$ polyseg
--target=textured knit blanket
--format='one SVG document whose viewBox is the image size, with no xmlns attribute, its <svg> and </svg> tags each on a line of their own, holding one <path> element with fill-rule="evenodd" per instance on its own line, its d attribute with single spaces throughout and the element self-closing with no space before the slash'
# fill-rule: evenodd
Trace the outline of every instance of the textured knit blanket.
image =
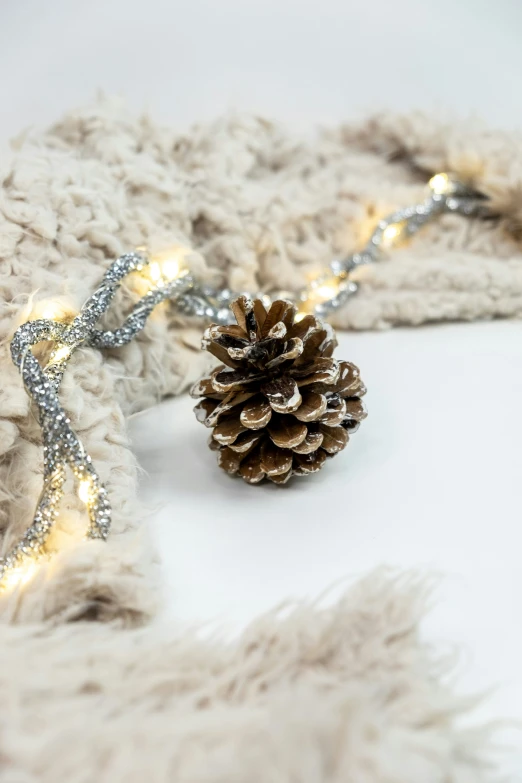
<svg viewBox="0 0 522 783">
<path fill-rule="evenodd" d="M 144 631 L 120 632 L 100 621 L 138 627 L 154 616 L 158 602 L 156 559 L 140 521 L 144 517 L 136 498 L 137 467 L 126 433 L 126 417 L 184 389 L 204 371 L 207 361 L 198 349 L 201 330 L 167 306 L 154 316 L 136 342 L 108 353 L 81 348 L 70 363 L 62 388 L 62 401 L 108 488 L 115 513 L 109 542 L 77 542 L 84 521 L 72 497 L 65 502 L 51 544 L 59 552 L 24 588 L 0 596 L 2 678 L 30 670 L 23 687 L 4 690 L 18 717 L 0 741 L 0 781 L 139 781 L 147 772 L 152 781 L 381 781 L 403 783 L 489 780 L 479 744 L 457 729 L 451 714 L 455 703 L 431 673 L 429 657 L 417 638 L 417 601 L 388 578 L 366 581 L 327 614 L 302 608 L 284 622 L 272 616 L 264 621 L 263 632 L 231 649 L 191 640 L 152 642 Z M 382 116 L 301 137 L 261 118 L 232 116 L 181 133 L 129 115 L 111 101 L 69 115 L 45 133 L 22 135 L 14 144 L 12 159 L 2 164 L 0 200 L 0 528 L 2 553 L 7 551 L 30 523 L 43 478 L 39 430 L 9 354 L 9 341 L 17 325 L 59 303 L 65 313 L 77 311 L 117 255 L 141 245 L 158 248 L 180 243 L 193 247 L 192 268 L 204 280 L 238 290 L 298 289 L 312 272 L 360 248 L 381 216 L 424 198 L 427 179 L 436 171 L 453 171 L 489 198 L 491 218 L 471 220 L 448 213 L 383 262 L 359 270 L 360 292 L 331 319 L 337 328 L 374 329 L 452 319 L 519 317 L 522 312 L 522 137 L 457 123 L 440 124 L 422 116 Z M 45 719 L 30 762 L 26 743 L 32 720 L 27 703 Z M 105 324 L 119 324 L 135 293 L 127 285 Z M 137 703 L 141 731 L 125 717 Z M 63 762 L 51 749 L 62 739 L 67 745 Z M 54 700 L 68 726 L 54 720 Z M 113 735 L 99 726 L 111 714 Z M 82 752 L 93 766 L 79 772 Z M 41 683 L 48 677 L 57 687 L 51 694 Z M 86 733 L 76 717 L 88 712 Z"/>
</svg>

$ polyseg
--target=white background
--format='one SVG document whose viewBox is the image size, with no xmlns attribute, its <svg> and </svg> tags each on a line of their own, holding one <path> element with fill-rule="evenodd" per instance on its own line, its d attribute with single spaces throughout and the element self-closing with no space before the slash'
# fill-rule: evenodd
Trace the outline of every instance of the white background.
<svg viewBox="0 0 522 783">
<path fill-rule="evenodd" d="M 63 111 L 91 100 L 97 89 L 126 96 L 133 108 L 148 107 L 155 116 L 184 127 L 194 119 L 214 116 L 228 109 L 254 110 L 309 127 L 314 123 L 335 122 L 361 110 L 374 110 L 379 107 L 472 111 L 502 126 L 522 125 L 521 77 L 522 3 L 514 0 L 268 0 L 14 0 L 0 0 L 0 100 L 3 135 L 11 135 L 25 125 L 52 121 Z"/>
<path fill-rule="evenodd" d="M 287 596 L 314 596 L 335 582 L 358 575 L 382 563 L 441 574 L 434 610 L 424 626 L 425 637 L 447 649 L 457 644 L 462 653 L 457 667 L 463 691 L 496 687 L 482 708 L 482 715 L 522 718 L 521 549 L 520 402 L 522 398 L 521 323 L 496 322 L 341 336 L 339 354 L 358 363 L 369 388 L 369 417 L 346 451 L 317 476 L 286 488 L 250 488 L 219 473 L 205 445 L 206 432 L 193 419 L 188 398 L 171 401 L 132 422 L 138 453 L 148 474 L 143 481 L 143 496 L 155 506 L 151 524 L 163 553 L 167 583 L 167 615 L 191 623 L 214 618 L 233 630 Z M 335 0 L 189 0 L 178 2 L 115 0 L 75 1 L 4 0 L 0 5 L 0 145 L 25 126 L 50 123 L 68 108 L 91 101 L 97 90 L 124 95 L 133 109 L 148 108 L 156 117 L 181 127 L 231 109 L 257 111 L 306 129 L 381 108 L 472 112 L 503 128 L 522 127 L 522 5 L 516 0 L 363 1 Z"/>
</svg>

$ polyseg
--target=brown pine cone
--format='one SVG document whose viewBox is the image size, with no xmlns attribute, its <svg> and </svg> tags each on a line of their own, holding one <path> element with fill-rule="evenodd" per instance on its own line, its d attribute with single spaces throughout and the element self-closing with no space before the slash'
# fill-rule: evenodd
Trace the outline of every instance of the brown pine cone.
<svg viewBox="0 0 522 783">
<path fill-rule="evenodd" d="M 205 332 L 201 346 L 223 362 L 212 374 L 195 385 L 190 394 L 195 398 L 204 397 L 194 409 L 198 420 L 213 429 L 209 447 L 218 451 L 219 465 L 229 474 L 238 474 L 248 483 L 257 483 L 267 478 L 278 484 L 285 484 L 292 475 L 305 475 L 318 471 L 329 457 L 341 451 L 366 414 L 361 398 L 366 392 L 357 367 L 350 363 L 331 358 L 337 342 L 332 328 L 309 314 L 296 323 L 296 306 L 285 300 L 275 301 L 267 312 L 261 301 L 240 297 L 231 305 L 238 325 L 224 326 L 212 325 Z"/>
</svg>

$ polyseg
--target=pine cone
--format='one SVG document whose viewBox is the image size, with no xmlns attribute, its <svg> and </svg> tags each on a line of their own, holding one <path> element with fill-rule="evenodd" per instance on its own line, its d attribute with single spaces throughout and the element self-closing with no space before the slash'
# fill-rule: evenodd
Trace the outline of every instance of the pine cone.
<svg viewBox="0 0 522 783">
<path fill-rule="evenodd" d="M 353 364 L 331 358 L 337 342 L 332 328 L 309 314 L 296 323 L 296 306 L 285 300 L 275 301 L 267 312 L 261 301 L 240 297 L 231 306 L 238 324 L 227 326 L 212 325 L 205 332 L 201 346 L 223 362 L 211 375 L 194 386 L 190 394 L 195 398 L 204 397 L 194 409 L 198 420 L 213 430 L 209 446 L 218 452 L 219 465 L 230 474 L 238 474 L 248 483 L 257 483 L 267 478 L 278 484 L 285 484 L 292 475 L 305 475 L 318 471 L 329 457 L 341 451 L 366 414 L 361 398 L 366 390 L 359 376 L 359 370 Z"/>
</svg>

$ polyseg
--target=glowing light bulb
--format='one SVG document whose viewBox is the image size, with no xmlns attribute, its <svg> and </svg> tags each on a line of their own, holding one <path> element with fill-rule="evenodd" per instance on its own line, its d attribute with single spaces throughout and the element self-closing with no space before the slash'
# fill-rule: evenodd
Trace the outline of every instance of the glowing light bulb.
<svg viewBox="0 0 522 783">
<path fill-rule="evenodd" d="M 401 233 L 401 229 L 398 224 L 391 224 L 385 228 L 382 235 L 382 242 L 385 246 L 389 246 L 393 245 L 394 241 L 399 237 Z"/>
<path fill-rule="evenodd" d="M 45 319 L 52 320 L 59 320 L 62 313 L 62 309 L 58 305 L 48 304 L 43 309 L 41 312 L 41 317 Z"/>
<path fill-rule="evenodd" d="M 172 280 L 180 276 L 180 272 L 182 271 L 182 267 L 181 263 L 179 259 L 166 259 L 162 264 L 162 270 L 163 276 L 167 278 L 168 280 Z"/>
<path fill-rule="evenodd" d="M 334 297 L 337 292 L 335 288 L 331 285 L 323 284 L 314 289 L 314 295 L 316 299 L 323 300 L 328 300 Z"/>
<path fill-rule="evenodd" d="M 87 505 L 91 499 L 92 485 L 91 480 L 86 478 L 80 481 L 78 487 L 78 495 L 81 501 Z"/>
<path fill-rule="evenodd" d="M 19 566 L 7 572 L 2 580 L 2 589 L 12 590 L 20 586 L 27 584 L 33 577 L 38 569 L 38 564 L 33 560 L 27 560 Z"/>
<path fill-rule="evenodd" d="M 383 248 L 388 249 L 393 247 L 405 236 L 407 225 L 406 221 L 400 221 L 395 223 L 390 224 L 383 229 L 379 245 L 380 244 Z"/>
<path fill-rule="evenodd" d="M 165 284 L 183 276 L 188 273 L 188 268 L 186 262 L 186 258 L 192 251 L 188 248 L 179 246 L 170 249 L 162 253 L 154 255 L 148 265 L 143 271 L 147 278 L 156 285 Z"/>
<path fill-rule="evenodd" d="M 297 322 L 303 319 L 306 315 L 314 312 L 316 307 L 330 301 L 338 296 L 344 284 L 344 279 L 345 275 L 332 274 L 330 275 L 324 275 L 311 280 L 306 288 L 302 293 L 298 308 L 298 312 L 295 319 Z"/>
<path fill-rule="evenodd" d="M 158 262 L 151 262 L 147 269 L 147 274 L 151 281 L 156 283 L 160 281 L 162 276 L 161 272 L 161 268 Z"/>
<path fill-rule="evenodd" d="M 51 360 L 52 363 L 60 363 L 70 357 L 71 353 L 69 346 L 63 345 L 59 347 L 52 353 Z"/>
<path fill-rule="evenodd" d="M 448 174 L 444 172 L 434 175 L 429 181 L 429 187 L 435 194 L 440 195 L 446 194 L 451 191 L 452 187 L 450 178 Z"/>
<path fill-rule="evenodd" d="M 46 302 L 36 303 L 32 312 L 31 319 L 43 319 L 66 323 L 72 321 L 75 315 L 72 310 L 65 305 L 59 302 Z"/>
<path fill-rule="evenodd" d="M 318 302 L 326 301 L 333 298 L 338 294 L 341 281 L 339 277 L 335 275 L 323 275 L 310 282 L 308 296 Z"/>
</svg>

